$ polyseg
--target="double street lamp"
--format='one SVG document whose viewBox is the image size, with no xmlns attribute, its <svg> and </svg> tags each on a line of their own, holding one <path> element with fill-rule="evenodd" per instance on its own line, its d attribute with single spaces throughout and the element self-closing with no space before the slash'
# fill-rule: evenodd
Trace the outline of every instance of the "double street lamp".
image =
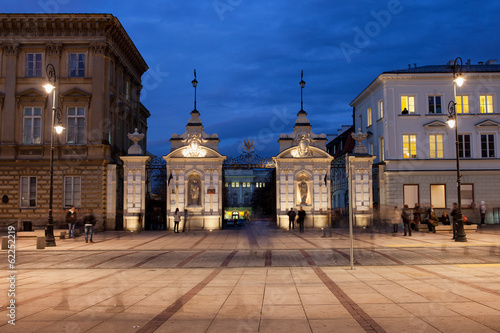
<svg viewBox="0 0 500 333">
<path fill-rule="evenodd" d="M 448 107 L 448 118 L 447 123 L 450 128 L 455 128 L 456 163 L 457 183 L 458 208 L 453 222 L 456 226 L 455 242 L 467 242 L 463 221 L 461 197 L 461 178 L 460 171 L 459 148 L 458 123 L 457 120 L 456 99 L 456 90 L 457 84 L 460 88 L 465 80 L 462 76 L 462 59 L 458 57 L 454 60 L 453 69 L 454 95 L 454 100 L 449 102 Z"/>
<path fill-rule="evenodd" d="M 62 113 L 60 109 L 55 107 L 56 95 L 56 72 L 54 66 L 51 64 L 47 64 L 46 71 L 47 77 L 49 82 L 43 86 L 49 95 L 52 91 L 52 113 L 51 130 L 50 153 L 50 175 L 49 198 L 49 209 L 48 224 L 45 231 L 46 245 L 48 247 L 56 246 L 55 239 L 53 231 L 54 227 L 53 222 L 53 175 L 54 143 L 53 145 L 54 137 L 54 129 L 59 134 L 63 132 L 63 127 L 61 123 Z M 58 123 L 54 123 L 57 117 Z"/>
</svg>

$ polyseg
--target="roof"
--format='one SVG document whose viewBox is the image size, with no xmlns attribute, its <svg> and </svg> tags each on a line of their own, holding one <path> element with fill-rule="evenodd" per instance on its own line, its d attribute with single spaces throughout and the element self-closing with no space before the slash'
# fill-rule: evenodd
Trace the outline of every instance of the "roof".
<svg viewBox="0 0 500 333">
<path fill-rule="evenodd" d="M 453 65 L 430 65 L 426 66 L 416 67 L 406 69 L 386 71 L 381 74 L 391 74 L 414 73 L 453 73 Z M 466 64 L 462 66 L 462 73 L 487 72 L 500 72 L 500 65 L 496 64 L 472 65 L 468 65 Z"/>
</svg>

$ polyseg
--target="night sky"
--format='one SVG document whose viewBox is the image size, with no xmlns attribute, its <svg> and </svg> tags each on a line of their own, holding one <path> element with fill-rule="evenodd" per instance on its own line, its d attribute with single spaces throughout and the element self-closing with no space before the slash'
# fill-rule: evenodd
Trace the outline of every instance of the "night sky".
<svg viewBox="0 0 500 333">
<path fill-rule="evenodd" d="M 5 13 L 110 13 L 118 18 L 150 68 L 143 76 L 143 90 L 141 101 L 151 113 L 148 123 L 148 150 L 155 155 L 167 155 L 170 150 L 169 139 L 173 133 L 183 133 L 193 107 L 194 90 L 191 84 L 195 67 L 198 75 L 197 104 L 206 133 L 217 133 L 221 141 L 219 147 L 222 155 L 237 156 L 242 152 L 242 141 L 251 138 L 255 143 L 257 153 L 262 156 L 278 155 L 277 139 L 281 133 L 291 134 L 300 105 L 300 72 L 304 69 L 304 107 L 315 133 L 334 134 L 341 125 L 352 125 L 352 110 L 348 104 L 383 71 L 408 68 L 408 64 L 427 65 L 445 64 L 458 56 L 473 63 L 500 58 L 500 40 L 499 27 L 500 1 L 402 0 L 398 1 L 268 0 L 157 0 L 135 1 L 19 0 L 2 2 L 1 11 Z"/>
</svg>

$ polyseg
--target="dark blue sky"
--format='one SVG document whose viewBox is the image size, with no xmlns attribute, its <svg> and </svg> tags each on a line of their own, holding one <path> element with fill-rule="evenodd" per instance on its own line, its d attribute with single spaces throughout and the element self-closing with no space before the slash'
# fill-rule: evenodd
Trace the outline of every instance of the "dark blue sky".
<svg viewBox="0 0 500 333">
<path fill-rule="evenodd" d="M 151 69 L 144 75 L 142 102 L 150 111 L 148 139 L 148 151 L 158 155 L 166 155 L 169 151 L 169 139 L 173 133 L 183 133 L 193 106 L 193 68 L 198 70 L 197 106 L 207 134 L 219 134 L 221 154 L 232 156 L 240 155 L 243 140 L 250 138 L 256 143 L 257 153 L 263 156 L 277 156 L 279 134 L 292 132 L 297 113 L 300 109 L 300 71 L 304 69 L 304 106 L 315 133 L 335 133 L 342 124 L 352 124 L 350 103 L 371 81 L 384 71 L 407 68 L 409 64 L 426 65 L 443 64 L 459 56 L 474 63 L 500 57 L 500 40 L 499 27 L 500 1 L 402 0 L 398 1 L 266 0 L 160 0 L 135 1 L 19 0 L 2 3 L 2 12 L 64 13 L 111 13 L 119 19 Z"/>
</svg>

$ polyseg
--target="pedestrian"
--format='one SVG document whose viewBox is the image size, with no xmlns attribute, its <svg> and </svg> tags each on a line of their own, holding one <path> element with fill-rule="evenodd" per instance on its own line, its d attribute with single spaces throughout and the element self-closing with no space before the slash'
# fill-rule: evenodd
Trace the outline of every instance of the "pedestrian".
<svg viewBox="0 0 500 333">
<path fill-rule="evenodd" d="M 458 208 L 458 204 L 457 203 L 453 203 L 453 208 L 450 214 L 449 214 L 453 219 L 452 224 L 453 234 L 453 238 L 451 239 L 456 239 L 456 226 L 459 216 Z"/>
<path fill-rule="evenodd" d="M 411 225 L 411 226 L 415 231 L 419 231 L 419 226 L 421 219 L 421 210 L 420 205 L 419 203 L 415 203 L 415 205 L 413 209 L 413 213 L 414 219 L 413 217 L 413 222 Z"/>
<path fill-rule="evenodd" d="M 289 230 L 294 229 L 294 228 L 296 213 L 293 209 L 294 208 L 290 208 L 290 210 L 287 214 L 289 218 Z"/>
<path fill-rule="evenodd" d="M 298 213 L 298 218 L 297 222 L 299 223 L 299 232 L 302 233 L 304 232 L 304 225 L 306 213 L 303 209 L 302 205 Z"/>
<path fill-rule="evenodd" d="M 399 211 L 398 206 L 394 206 L 393 210 L 393 214 L 391 217 L 391 222 L 393 225 L 393 233 L 397 233 L 398 231 L 398 227 L 401 219 Z"/>
<path fill-rule="evenodd" d="M 74 238 L 75 236 L 75 227 L 77 220 L 77 214 L 74 206 L 71 206 L 70 210 L 66 213 L 65 221 L 66 221 L 68 225 L 69 233 L 68 238 Z"/>
<path fill-rule="evenodd" d="M 176 208 L 174 215 L 174 233 L 179 233 L 179 223 L 181 219 L 180 215 L 179 208 Z"/>
<path fill-rule="evenodd" d="M 407 235 L 408 232 L 410 237 L 411 237 L 411 233 L 412 229 L 410 223 L 411 225 L 411 213 L 407 204 L 405 204 L 402 210 L 401 216 L 403 221 L 404 236 L 408 236 Z"/>
<path fill-rule="evenodd" d="M 94 243 L 93 240 L 93 229 L 95 225 L 96 221 L 95 217 L 90 209 L 87 209 L 86 213 L 83 220 L 84 225 L 85 229 L 85 241 L 87 244 L 90 238 L 90 243 Z"/>
<path fill-rule="evenodd" d="M 440 221 L 441 221 L 443 225 L 450 225 L 450 219 L 448 213 L 445 211 L 444 211 L 441 216 Z"/>
<path fill-rule="evenodd" d="M 481 220 L 481 226 L 485 226 L 485 224 L 486 208 L 485 201 L 481 201 L 481 203 L 479 207 L 480 216 Z"/>
<path fill-rule="evenodd" d="M 431 207 L 427 210 L 426 214 L 425 223 L 427 223 L 428 229 L 431 232 L 435 231 L 435 229 L 432 221 L 431 220 L 431 216 L 434 212 L 434 206 L 432 205 L 429 206 Z"/>
<path fill-rule="evenodd" d="M 439 220 L 434 211 L 433 210 L 430 214 L 428 223 L 429 229 L 432 233 L 436 233 L 436 231 L 435 227 L 438 226 L 439 222 Z"/>
<path fill-rule="evenodd" d="M 184 209 L 184 218 L 183 231 L 181 232 L 185 232 L 186 229 L 188 225 L 187 222 L 188 224 L 188 218 L 189 214 L 187 209 Z"/>
</svg>

